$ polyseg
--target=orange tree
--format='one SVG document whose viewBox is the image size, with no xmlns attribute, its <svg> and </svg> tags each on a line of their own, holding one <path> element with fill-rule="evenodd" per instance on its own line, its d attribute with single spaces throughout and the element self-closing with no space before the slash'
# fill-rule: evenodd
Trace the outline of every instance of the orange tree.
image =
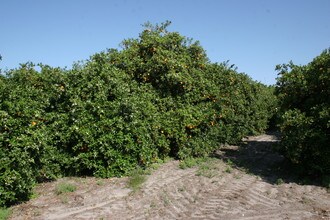
<svg viewBox="0 0 330 220">
<path fill-rule="evenodd" d="M 149 85 L 157 95 L 157 100 L 151 100 L 158 109 L 159 115 L 155 121 L 155 129 L 161 136 L 165 136 L 168 144 L 162 150 L 165 155 L 169 154 L 181 158 L 188 156 L 198 156 L 206 154 L 216 147 L 218 142 L 232 142 L 239 141 L 245 135 L 262 131 L 267 127 L 267 122 L 273 111 L 273 95 L 269 92 L 269 88 L 253 81 L 244 74 L 240 74 L 225 64 L 210 63 L 203 48 L 198 43 L 180 35 L 179 33 L 167 31 L 169 21 L 160 25 L 153 26 L 148 23 L 138 39 L 129 39 L 122 42 L 123 51 L 108 51 L 106 58 L 103 62 L 109 62 L 131 76 L 140 85 Z"/>
<path fill-rule="evenodd" d="M 287 158 L 288 158 L 294 163 L 299 165 L 304 169 L 305 173 L 326 174 L 330 174 L 330 149 L 329 145 L 330 125 L 330 50 L 325 50 L 310 63 L 304 66 L 299 66 L 295 65 L 291 62 L 285 65 L 278 65 L 279 76 L 276 89 L 280 104 L 281 119 L 280 126 L 283 137 L 281 143 L 281 150 Z"/>
<path fill-rule="evenodd" d="M 33 68 L 33 64 L 24 64 L 19 69 L 10 71 L 7 76 L 2 78 L 1 82 L 0 113 L 0 156 L 1 160 L 0 167 L 1 172 L 0 177 L 0 195 L 1 193 L 0 205 L 15 202 L 18 198 L 23 200 L 27 198 L 37 178 L 40 178 L 49 171 L 52 173 L 59 173 L 59 169 L 56 164 L 52 164 L 51 155 L 56 155 L 55 150 L 51 145 L 45 123 L 45 108 L 48 104 L 49 97 L 49 93 L 42 91 L 46 88 L 39 74 Z M 54 156 L 54 161 L 58 158 Z M 38 172 L 44 172 L 43 174 Z"/>
</svg>

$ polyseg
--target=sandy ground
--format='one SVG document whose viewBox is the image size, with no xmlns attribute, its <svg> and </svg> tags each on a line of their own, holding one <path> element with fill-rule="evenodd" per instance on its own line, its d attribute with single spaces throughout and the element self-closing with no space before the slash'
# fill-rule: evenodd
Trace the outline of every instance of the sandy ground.
<svg viewBox="0 0 330 220">
<path fill-rule="evenodd" d="M 270 150 L 277 138 L 273 135 L 262 135 L 247 138 L 242 146 L 223 146 L 209 161 L 192 168 L 179 169 L 179 161 L 170 161 L 153 170 L 140 189 L 134 192 L 127 187 L 128 178 L 97 179 L 93 178 L 64 178 L 53 182 L 40 184 L 36 188 L 36 198 L 14 207 L 13 212 L 10 219 L 35 219 L 39 220 L 72 219 L 196 219 L 294 219 L 330 219 L 330 191 L 315 184 L 301 184 L 293 178 L 294 174 L 280 168 L 284 158 Z M 77 191 L 56 195 L 55 190 L 57 185 L 62 182 L 70 183 L 77 186 Z"/>
</svg>

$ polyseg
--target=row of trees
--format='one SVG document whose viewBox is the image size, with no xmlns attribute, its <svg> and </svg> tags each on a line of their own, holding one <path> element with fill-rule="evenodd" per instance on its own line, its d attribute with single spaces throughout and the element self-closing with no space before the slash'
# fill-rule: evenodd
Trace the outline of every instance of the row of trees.
<svg viewBox="0 0 330 220">
<path fill-rule="evenodd" d="M 274 96 L 270 88 L 252 80 L 246 75 L 237 72 L 225 63 L 211 63 L 199 43 L 185 37 L 176 32 L 167 31 L 169 22 L 154 26 L 147 24 L 137 39 L 128 39 L 123 41 L 121 50 L 112 49 L 93 55 L 87 62 L 74 64 L 70 70 L 41 65 L 39 72 L 31 62 L 6 72 L 6 76 L 0 76 L 0 206 L 9 205 L 29 198 L 33 185 L 37 182 L 54 179 L 61 176 L 72 175 L 92 175 L 100 177 L 108 177 L 125 175 L 137 166 L 146 166 L 158 160 L 169 156 L 181 159 L 188 157 L 207 155 L 218 147 L 220 143 L 237 143 L 243 136 L 263 132 L 267 127 L 267 123 L 275 108 Z"/>
<path fill-rule="evenodd" d="M 158 160 L 169 156 L 179 159 L 207 155 L 219 147 L 219 143 L 238 143 L 244 136 L 264 132 L 269 122 L 276 112 L 282 136 L 280 152 L 294 163 L 302 167 L 307 174 L 330 175 L 330 163 L 329 131 L 330 123 L 330 50 L 326 50 L 306 66 L 298 66 L 291 63 L 277 66 L 279 76 L 274 95 L 274 87 L 269 87 L 254 81 L 246 75 L 238 72 L 226 63 L 210 63 L 204 50 L 198 43 L 175 32 L 168 32 L 168 22 L 154 26 L 147 24 L 137 39 L 128 39 L 123 41 L 121 50 L 112 49 L 93 55 L 86 62 L 74 64 L 70 70 L 41 65 L 37 72 L 34 64 L 27 63 L 0 76 L 0 207 L 9 205 L 28 199 L 35 183 L 69 175 L 91 175 L 101 177 L 108 177 L 125 175 L 138 166 L 146 167 Z"/>
<path fill-rule="evenodd" d="M 276 94 L 278 98 L 280 110 L 279 113 L 280 118 L 279 125 L 282 135 L 280 150 L 289 160 L 298 165 L 304 170 L 305 174 L 330 175 L 330 78 L 330 49 L 324 51 L 311 62 L 303 66 L 298 66 L 292 63 L 276 66 L 279 73 L 276 89 Z"/>
</svg>

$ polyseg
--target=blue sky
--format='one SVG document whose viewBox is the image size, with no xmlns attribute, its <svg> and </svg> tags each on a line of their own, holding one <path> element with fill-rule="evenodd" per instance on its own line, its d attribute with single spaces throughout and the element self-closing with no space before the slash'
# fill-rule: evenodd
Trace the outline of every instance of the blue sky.
<svg viewBox="0 0 330 220">
<path fill-rule="evenodd" d="M 169 31 L 177 31 L 183 35 L 198 40 L 206 51 L 211 62 L 222 62 L 228 60 L 237 66 L 239 72 L 244 72 L 256 80 L 266 84 L 274 84 L 277 74 L 274 69 L 277 64 L 287 63 L 291 60 L 296 64 L 304 65 L 308 63 L 325 49 L 330 48 L 330 0 L 112 0 L 28 0 L 0 0 L 0 53 L 3 58 L 0 62 L 0 69 L 4 70 L 18 67 L 20 63 L 31 62 L 70 68 L 74 62 L 88 59 L 91 55 L 109 48 L 118 48 L 122 40 L 128 38 L 136 38 L 142 30 L 142 24 L 148 21 L 155 24 L 168 20 L 172 21 Z"/>
</svg>

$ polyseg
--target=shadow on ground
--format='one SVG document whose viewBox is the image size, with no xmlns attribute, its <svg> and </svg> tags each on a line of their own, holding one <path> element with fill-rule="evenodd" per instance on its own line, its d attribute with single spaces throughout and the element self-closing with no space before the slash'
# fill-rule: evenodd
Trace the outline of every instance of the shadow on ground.
<svg viewBox="0 0 330 220">
<path fill-rule="evenodd" d="M 301 175 L 303 172 L 295 167 L 287 160 L 283 156 L 276 152 L 276 148 L 279 144 L 280 136 L 278 132 L 271 132 L 260 136 L 246 138 L 239 146 L 222 146 L 220 150 L 215 153 L 214 156 L 228 162 L 234 166 L 247 172 L 260 177 L 264 180 L 272 184 L 276 184 L 293 182 L 299 184 L 304 184 L 321 185 L 319 179 L 308 177 Z"/>
</svg>

